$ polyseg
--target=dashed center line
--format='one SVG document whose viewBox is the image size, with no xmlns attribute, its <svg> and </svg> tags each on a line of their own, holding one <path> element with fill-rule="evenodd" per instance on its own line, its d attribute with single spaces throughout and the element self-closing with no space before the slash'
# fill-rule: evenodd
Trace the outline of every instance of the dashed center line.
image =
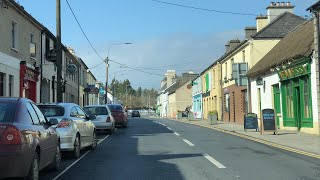
<svg viewBox="0 0 320 180">
<path fill-rule="evenodd" d="M 195 145 L 191 143 L 191 142 L 186 139 L 183 139 L 184 143 L 185 142 L 190 146 L 195 146 Z"/>
<path fill-rule="evenodd" d="M 227 168 L 219 162 L 209 155 L 207 154 L 203 154 L 203 156 L 213 164 L 219 168 Z"/>
<path fill-rule="evenodd" d="M 176 132 L 173 133 L 177 136 L 179 136 L 181 135 Z"/>
</svg>

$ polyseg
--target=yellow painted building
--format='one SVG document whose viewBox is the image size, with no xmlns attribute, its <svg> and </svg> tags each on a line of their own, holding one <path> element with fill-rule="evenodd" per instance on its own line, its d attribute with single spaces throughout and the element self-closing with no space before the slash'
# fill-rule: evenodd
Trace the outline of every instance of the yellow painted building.
<svg viewBox="0 0 320 180">
<path fill-rule="evenodd" d="M 221 88 L 220 84 L 221 76 L 221 67 L 220 63 L 215 62 L 205 70 L 201 73 L 202 83 L 202 93 L 203 91 L 202 98 L 203 105 L 202 107 L 203 113 L 203 117 L 204 119 L 208 119 L 208 113 L 211 111 L 217 111 L 218 113 L 218 119 L 221 120 L 222 118 L 222 105 Z"/>
</svg>

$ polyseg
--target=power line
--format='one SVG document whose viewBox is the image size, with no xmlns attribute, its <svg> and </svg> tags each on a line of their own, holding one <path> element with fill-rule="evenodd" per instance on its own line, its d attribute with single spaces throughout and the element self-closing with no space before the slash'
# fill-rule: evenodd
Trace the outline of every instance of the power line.
<svg viewBox="0 0 320 180">
<path fill-rule="evenodd" d="M 77 23 L 83 34 L 87 40 L 91 47 L 97 55 L 99 57 L 103 60 L 104 60 L 100 54 L 99 54 L 90 41 L 83 29 L 76 16 L 71 6 L 68 1 L 69 0 L 66 0 L 67 3 L 69 8 L 71 11 Z"/>
<path fill-rule="evenodd" d="M 198 7 L 186 5 L 175 3 L 168 2 L 159 0 L 150 0 L 158 3 L 159 3 L 175 6 L 191 9 L 205 11 L 218 13 L 229 14 L 237 15 L 252 16 L 257 16 L 256 14 L 246 13 L 236 12 L 228 11 L 224 11 L 212 9 Z"/>
</svg>

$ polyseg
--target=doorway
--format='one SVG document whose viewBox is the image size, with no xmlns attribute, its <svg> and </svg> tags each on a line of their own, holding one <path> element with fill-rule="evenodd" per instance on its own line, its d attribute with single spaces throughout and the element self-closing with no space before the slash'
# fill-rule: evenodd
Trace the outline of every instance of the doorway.
<svg viewBox="0 0 320 180">
<path fill-rule="evenodd" d="M 280 126 L 279 119 L 278 113 L 279 114 L 281 114 L 280 99 L 280 92 L 279 85 L 277 84 L 275 85 L 273 85 L 273 93 L 274 103 L 274 107 L 276 114 L 276 123 L 278 127 Z"/>
<path fill-rule="evenodd" d="M 296 86 L 295 89 L 295 101 L 296 99 L 295 106 L 295 110 L 296 114 L 295 114 L 298 131 L 299 130 L 301 129 L 301 110 L 300 95 L 300 86 Z"/>
</svg>

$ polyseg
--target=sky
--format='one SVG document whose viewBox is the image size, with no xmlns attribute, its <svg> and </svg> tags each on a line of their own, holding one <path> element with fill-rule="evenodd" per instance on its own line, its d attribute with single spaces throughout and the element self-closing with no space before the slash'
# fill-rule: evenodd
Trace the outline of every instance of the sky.
<svg viewBox="0 0 320 180">
<path fill-rule="evenodd" d="M 248 26 L 256 26 L 255 19 L 258 14 L 266 15 L 266 8 L 272 1 L 242 0 L 215 1 L 211 0 L 161 0 L 164 4 L 156 0 L 96 0 L 92 1 L 78 0 L 61 0 L 61 18 L 62 42 L 65 46 L 73 48 L 77 56 L 81 57 L 95 76 L 101 82 L 106 82 L 106 67 L 102 60 L 106 58 L 109 52 L 110 63 L 109 68 L 109 84 L 111 77 L 121 81 L 129 79 L 133 87 L 152 88 L 159 89 L 161 80 L 168 69 L 176 70 L 177 75 L 190 71 L 200 73 L 217 59 L 225 53 L 225 44 L 232 39 L 244 40 L 244 28 Z M 20 4 L 35 18 L 56 35 L 56 0 L 17 0 Z M 305 18 L 310 18 L 311 14 L 305 10 L 318 0 L 291 0 L 291 4 L 295 6 L 294 13 Z M 82 28 L 95 50 L 91 47 L 78 25 L 67 3 L 68 1 Z M 177 6 L 171 4 L 179 4 L 185 7 Z M 230 13 L 219 13 L 215 11 L 221 11 Z M 199 9 L 186 8 L 195 7 Z"/>
</svg>

